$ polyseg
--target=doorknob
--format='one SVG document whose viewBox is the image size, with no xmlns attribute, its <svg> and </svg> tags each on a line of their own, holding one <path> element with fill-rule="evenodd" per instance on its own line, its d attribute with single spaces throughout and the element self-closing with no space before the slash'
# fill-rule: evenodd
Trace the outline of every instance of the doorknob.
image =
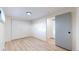
<svg viewBox="0 0 79 59">
<path fill-rule="evenodd" d="M 71 32 L 68 32 L 68 34 L 71 34 Z"/>
</svg>

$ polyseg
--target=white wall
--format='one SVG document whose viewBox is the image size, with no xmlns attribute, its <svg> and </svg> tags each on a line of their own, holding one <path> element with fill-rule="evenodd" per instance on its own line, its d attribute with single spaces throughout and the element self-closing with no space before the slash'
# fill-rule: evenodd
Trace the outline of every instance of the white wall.
<svg viewBox="0 0 79 59">
<path fill-rule="evenodd" d="M 76 50 L 76 9 L 74 9 L 76 8 L 72 9 L 71 13 L 72 11 L 72 50 Z"/>
<path fill-rule="evenodd" d="M 78 50 L 79 52 L 79 8 L 76 8 L 75 10 L 74 17 L 75 15 L 74 20 L 73 26 L 74 24 L 74 31 L 73 29 L 74 35 L 74 43 L 73 41 L 74 45 L 73 43 L 74 49 L 74 50 Z"/>
<path fill-rule="evenodd" d="M 11 21 L 11 17 L 10 16 L 6 16 L 5 27 L 5 38 L 6 40 L 4 41 L 10 41 L 11 39 L 11 34 L 12 36 L 11 29 L 12 31 L 11 24 L 12 26 Z"/>
<path fill-rule="evenodd" d="M 31 35 L 31 22 L 29 21 L 25 21 L 12 19 L 12 39 L 16 39 L 20 38 L 27 37 Z"/>
<path fill-rule="evenodd" d="M 55 37 L 55 18 L 52 22 L 52 27 L 53 25 L 52 29 L 53 27 L 53 33 L 52 31 L 53 37 L 54 39 Z"/>
<path fill-rule="evenodd" d="M 72 11 L 72 46 L 73 44 L 72 49 L 72 50 L 77 51 L 79 51 L 79 8 L 74 8 Z"/>
<path fill-rule="evenodd" d="M 5 20 L 5 16 L 2 9 L 0 7 L 1 12 L 0 19 L 1 20 L 0 23 L 0 50 L 3 50 L 4 48 L 5 41 L 4 30 L 4 26 Z"/>
<path fill-rule="evenodd" d="M 37 38 L 42 40 L 46 40 L 46 18 L 43 18 L 32 21 L 23 21 L 19 19 L 15 18 L 12 18 L 8 16 L 6 17 L 5 30 L 6 28 L 5 32 L 6 34 L 5 35 L 6 41 L 10 41 L 10 40 L 22 38 L 26 37 L 33 36 Z"/>
<path fill-rule="evenodd" d="M 32 32 L 33 36 L 39 39 L 46 41 L 46 18 L 40 18 L 42 19 L 38 19 L 34 21 L 33 20 L 32 27 Z"/>
<path fill-rule="evenodd" d="M 4 33 L 4 23 L 1 23 L 0 21 L 0 50 L 3 50 L 5 42 Z"/>
<path fill-rule="evenodd" d="M 47 37 L 48 39 L 53 38 L 55 38 L 55 27 L 54 20 L 55 22 L 55 17 L 51 17 L 47 18 Z"/>
</svg>

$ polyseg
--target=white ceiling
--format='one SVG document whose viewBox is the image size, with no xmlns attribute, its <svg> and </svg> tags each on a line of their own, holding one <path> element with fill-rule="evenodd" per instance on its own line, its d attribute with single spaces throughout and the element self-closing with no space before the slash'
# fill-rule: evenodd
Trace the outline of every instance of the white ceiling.
<svg viewBox="0 0 79 59">
<path fill-rule="evenodd" d="M 66 9 L 68 8 L 60 7 L 62 8 L 58 7 L 3 7 L 3 9 L 5 13 L 6 16 L 10 16 L 15 17 L 20 19 L 29 20 L 33 20 L 41 17 L 50 15 L 56 12 L 56 11 L 60 11 L 60 10 L 64 9 L 65 12 L 65 8 Z M 31 12 L 33 14 L 31 16 L 27 16 L 26 13 L 27 12 Z"/>
</svg>

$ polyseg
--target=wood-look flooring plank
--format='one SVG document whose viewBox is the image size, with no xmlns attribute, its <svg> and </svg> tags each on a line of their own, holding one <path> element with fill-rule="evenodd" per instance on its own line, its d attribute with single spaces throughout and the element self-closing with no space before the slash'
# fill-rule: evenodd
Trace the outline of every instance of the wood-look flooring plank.
<svg viewBox="0 0 79 59">
<path fill-rule="evenodd" d="M 35 38 L 31 37 L 29 38 L 24 38 L 10 41 L 5 43 L 5 51 L 66 51 L 66 50 L 56 46 L 55 44 L 55 40 L 51 39 L 50 38 L 49 43 Z"/>
</svg>

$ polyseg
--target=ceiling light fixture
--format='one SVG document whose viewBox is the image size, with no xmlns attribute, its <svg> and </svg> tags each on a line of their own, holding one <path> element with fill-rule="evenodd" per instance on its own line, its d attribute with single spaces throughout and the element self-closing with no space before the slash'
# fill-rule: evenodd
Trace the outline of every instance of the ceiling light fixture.
<svg viewBox="0 0 79 59">
<path fill-rule="evenodd" d="M 30 12 L 26 12 L 27 15 L 30 16 L 33 14 Z"/>
</svg>

